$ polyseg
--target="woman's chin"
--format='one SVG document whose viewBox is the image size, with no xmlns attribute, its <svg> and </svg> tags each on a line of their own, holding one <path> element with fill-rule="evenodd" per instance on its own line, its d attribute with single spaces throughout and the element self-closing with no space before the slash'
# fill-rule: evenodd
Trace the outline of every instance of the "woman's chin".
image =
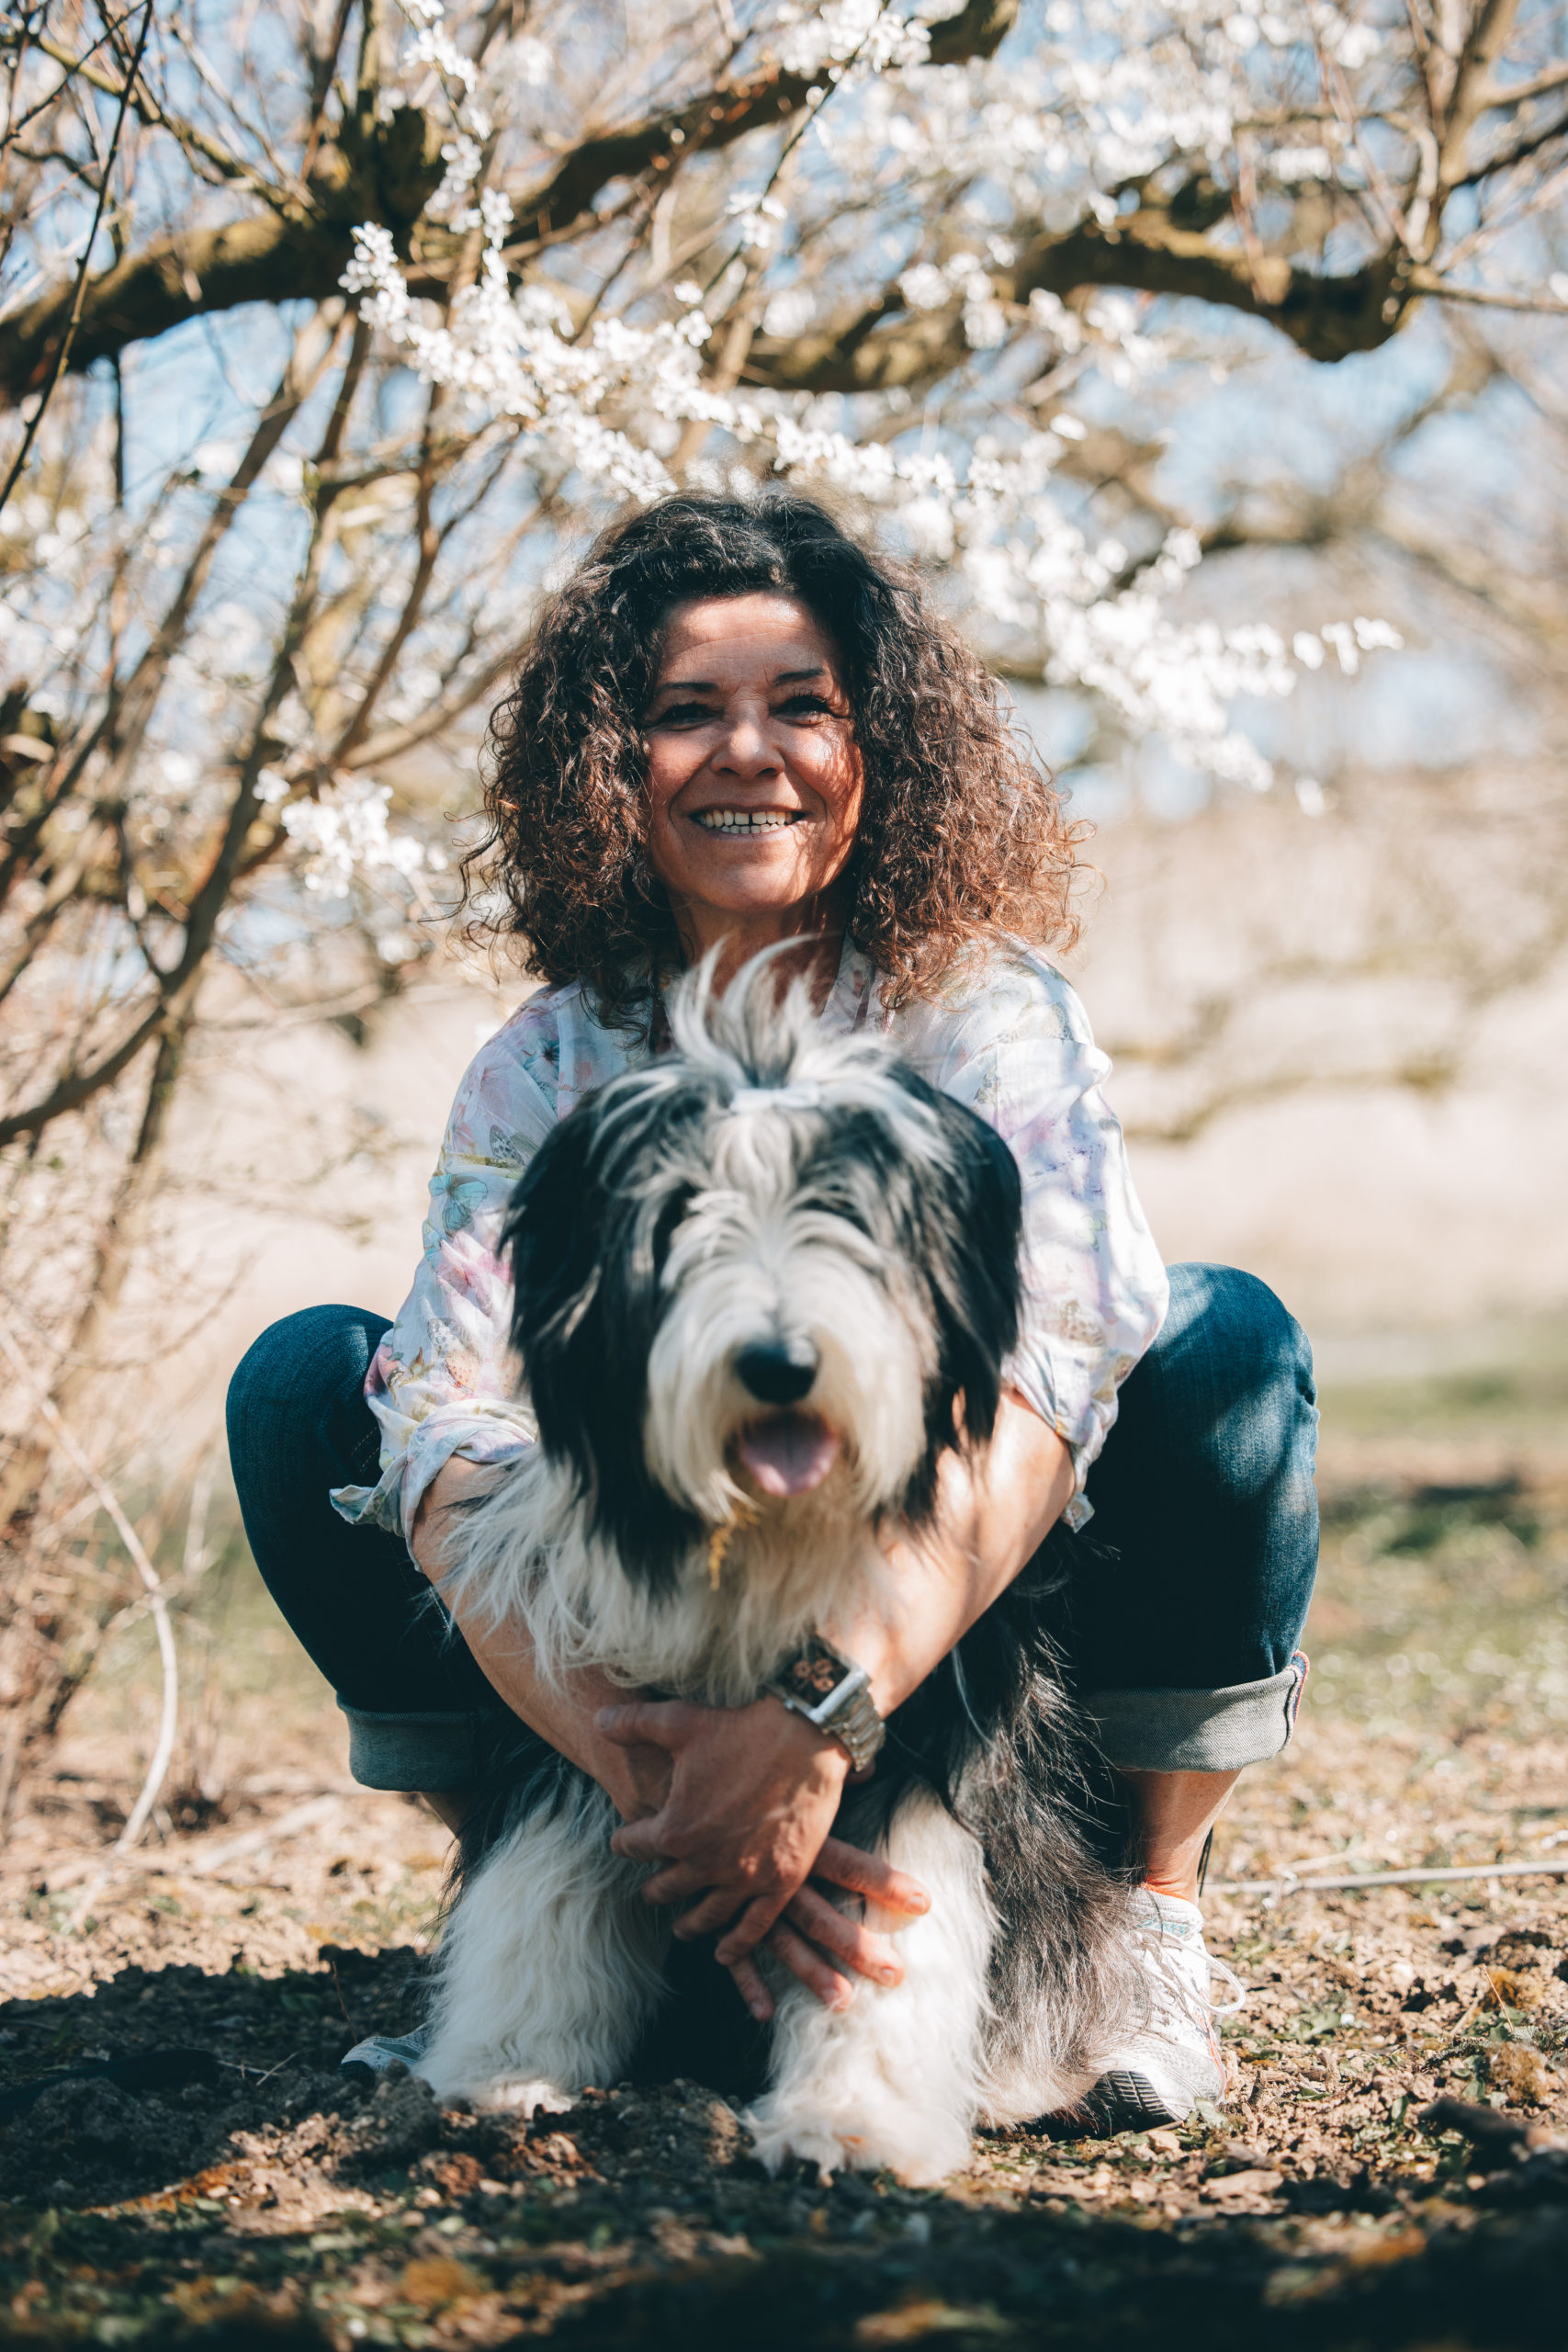
<svg viewBox="0 0 1568 2352">
<path fill-rule="evenodd" d="M 739 916 L 783 914 L 820 896 L 828 883 L 790 855 L 748 847 L 742 851 L 723 851 L 710 865 L 692 865 L 676 889 L 689 903 L 719 913 Z"/>
</svg>

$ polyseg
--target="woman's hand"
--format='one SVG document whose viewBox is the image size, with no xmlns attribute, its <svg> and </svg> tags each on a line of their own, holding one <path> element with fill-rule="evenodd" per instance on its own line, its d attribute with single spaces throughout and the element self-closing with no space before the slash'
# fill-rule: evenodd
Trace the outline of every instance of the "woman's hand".
<svg viewBox="0 0 1568 2352">
<path fill-rule="evenodd" d="M 842 2009 L 853 1999 L 853 1987 L 832 1963 L 831 1954 L 855 1973 L 891 1986 L 902 1981 L 904 1962 L 896 1946 L 885 1936 L 871 1931 L 817 1891 L 818 1885 L 835 1886 L 862 1894 L 882 1908 L 918 1917 L 930 1909 L 929 1897 L 917 1881 L 895 1870 L 879 1857 L 830 1837 L 819 1852 L 810 1881 L 794 1896 L 762 1944 L 828 2007 Z M 750 1951 L 742 1951 L 725 1961 L 741 1996 L 759 2020 L 767 2023 L 774 2012 L 773 1997 Z M 727 1937 L 717 1948 L 721 1955 L 730 1951 L 732 1939 Z"/>
<path fill-rule="evenodd" d="M 675 1923 L 682 1939 L 724 1929 L 716 1950 L 755 2016 L 765 2021 L 773 2013 L 773 2000 L 751 1955 L 766 1939 L 777 1957 L 829 2007 L 846 2007 L 853 1990 L 823 1952 L 874 1981 L 894 1985 L 903 1972 L 892 1943 L 847 1917 L 806 1883 L 812 1876 L 867 1895 L 885 1907 L 916 1916 L 929 1909 L 929 1897 L 915 1881 L 829 1836 L 850 1766 L 845 1752 L 770 1696 L 740 1709 L 712 1709 L 682 1702 L 644 1702 L 604 1709 L 597 1726 L 605 1740 L 632 1748 L 657 1747 L 671 1759 L 669 1796 L 661 1810 L 617 1830 L 611 1844 L 621 1856 L 661 1865 L 644 1887 L 646 1900 L 663 1905 L 695 1898 Z"/>
</svg>

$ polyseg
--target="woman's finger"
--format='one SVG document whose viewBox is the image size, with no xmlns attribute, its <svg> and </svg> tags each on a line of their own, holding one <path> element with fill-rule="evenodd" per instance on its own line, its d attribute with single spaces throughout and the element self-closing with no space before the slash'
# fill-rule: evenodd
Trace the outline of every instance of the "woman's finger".
<svg viewBox="0 0 1568 2352">
<path fill-rule="evenodd" d="M 852 1984 L 827 1961 L 819 1951 L 782 1920 L 775 1927 L 769 1940 L 769 1948 L 778 1960 L 829 2009 L 842 2012 L 852 2005 L 854 1995 Z"/>
<path fill-rule="evenodd" d="M 704 1896 L 710 1887 L 711 1879 L 695 1865 L 666 1860 L 662 1868 L 644 1883 L 640 1891 L 644 1901 L 661 1907 L 672 1907 Z M 743 1896 L 732 1895 L 722 1916 L 726 1919 L 733 1915 Z"/>
<path fill-rule="evenodd" d="M 617 1746 L 629 1747 L 647 1743 L 673 1753 L 691 1736 L 705 1711 L 682 1702 L 637 1702 L 599 1709 L 595 1720 L 599 1732 Z"/>
<path fill-rule="evenodd" d="M 661 1812 L 629 1822 L 623 1822 L 614 1832 L 610 1840 L 611 1850 L 625 1859 L 644 1862 L 671 1864 L 682 1858 L 671 1851 L 671 1840 L 663 1826 L 665 1815 Z"/>
<path fill-rule="evenodd" d="M 782 1891 L 752 1898 L 716 1946 L 716 1957 L 728 1968 L 756 1949 L 768 1936 L 789 1899 L 788 1892 Z"/>
<path fill-rule="evenodd" d="M 674 1924 L 673 1933 L 683 1942 L 705 1934 L 716 1935 L 726 1928 L 745 1905 L 745 1894 L 709 1887 L 696 1904 L 682 1913 Z"/>
<path fill-rule="evenodd" d="M 733 1963 L 728 1971 L 741 1996 L 753 2017 L 761 2023 L 770 2022 L 774 2013 L 774 2002 L 771 1992 L 754 1961 L 748 1956 Z"/>
<path fill-rule="evenodd" d="M 870 1981 L 887 1986 L 897 1985 L 904 1976 L 903 1963 L 891 1941 L 850 1918 L 808 1886 L 802 1888 L 788 1905 L 784 1916 L 817 1945 Z"/>
<path fill-rule="evenodd" d="M 812 1868 L 812 1876 L 870 1897 L 883 1906 L 918 1917 L 931 1909 L 931 1896 L 916 1879 L 893 1868 L 882 1858 L 831 1837 L 825 1841 Z"/>
</svg>

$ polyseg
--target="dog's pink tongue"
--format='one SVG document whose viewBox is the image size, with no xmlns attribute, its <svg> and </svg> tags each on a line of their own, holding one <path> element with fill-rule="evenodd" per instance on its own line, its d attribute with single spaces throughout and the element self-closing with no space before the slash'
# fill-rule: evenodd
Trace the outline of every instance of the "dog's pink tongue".
<svg viewBox="0 0 1568 2352">
<path fill-rule="evenodd" d="M 742 1431 L 737 1442 L 739 1457 L 763 1492 L 783 1498 L 807 1491 L 823 1483 L 840 1451 L 839 1435 L 816 1415 L 784 1412 L 752 1424 Z"/>
</svg>

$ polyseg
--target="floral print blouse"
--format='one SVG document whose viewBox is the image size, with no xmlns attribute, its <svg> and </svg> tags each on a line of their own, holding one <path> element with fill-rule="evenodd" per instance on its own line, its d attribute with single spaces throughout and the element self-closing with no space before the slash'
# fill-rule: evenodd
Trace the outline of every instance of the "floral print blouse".
<svg viewBox="0 0 1568 2352">
<path fill-rule="evenodd" d="M 1013 1150 L 1022 1179 L 1026 1292 L 1020 1340 L 1006 1376 L 1067 1444 L 1076 1464 L 1077 1494 L 1066 1515 L 1074 1526 L 1089 1517 L 1083 1481 L 1115 1417 L 1118 1387 L 1158 1331 L 1168 1301 L 1166 1274 L 1131 1182 L 1121 1130 L 1100 1091 L 1109 1069 L 1072 987 L 1043 956 L 1021 944 L 999 948 L 930 1001 L 887 1009 L 880 978 L 865 956 L 847 944 L 821 1023 L 831 1035 L 872 1025 L 926 1079 L 989 1122 Z M 649 1057 L 648 1043 L 597 1023 L 584 988 L 573 982 L 533 996 L 482 1046 L 460 1084 L 431 1186 L 422 1260 L 410 1294 L 373 1358 L 365 1394 L 382 1431 L 379 1483 L 335 1490 L 332 1500 L 344 1518 L 400 1532 L 411 1524 L 423 1493 L 452 1454 L 487 1464 L 515 1456 L 536 1440 L 508 1341 L 512 1283 L 496 1249 L 510 1194 L 532 1153 L 583 1095 Z"/>
</svg>

